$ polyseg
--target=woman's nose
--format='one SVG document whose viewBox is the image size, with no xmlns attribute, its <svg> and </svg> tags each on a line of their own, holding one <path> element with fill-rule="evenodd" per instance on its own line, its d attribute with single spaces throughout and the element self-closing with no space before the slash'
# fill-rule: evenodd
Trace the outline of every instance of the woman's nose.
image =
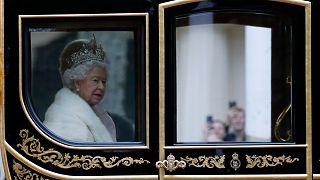
<svg viewBox="0 0 320 180">
<path fill-rule="evenodd" d="M 104 85 L 103 81 L 99 81 L 98 86 L 98 88 L 104 90 L 105 88 L 105 83 Z"/>
</svg>

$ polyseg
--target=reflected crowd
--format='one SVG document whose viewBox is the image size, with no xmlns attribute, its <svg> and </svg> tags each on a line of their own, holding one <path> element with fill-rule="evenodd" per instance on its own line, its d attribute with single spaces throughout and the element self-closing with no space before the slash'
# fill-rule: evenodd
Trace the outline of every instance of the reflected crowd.
<svg viewBox="0 0 320 180">
<path fill-rule="evenodd" d="M 237 142 L 248 141 L 248 137 L 246 136 L 245 127 L 245 112 L 243 108 L 237 106 L 235 102 L 230 103 L 230 104 L 226 119 L 225 121 L 215 119 L 211 116 L 207 116 L 206 135 L 206 141 L 209 142 L 217 142 L 226 141 Z"/>
</svg>

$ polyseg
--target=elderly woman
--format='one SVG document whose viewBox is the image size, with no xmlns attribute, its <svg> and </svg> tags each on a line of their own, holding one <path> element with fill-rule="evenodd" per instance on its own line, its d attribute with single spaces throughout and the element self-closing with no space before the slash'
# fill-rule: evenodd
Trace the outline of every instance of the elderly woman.
<svg viewBox="0 0 320 180">
<path fill-rule="evenodd" d="M 61 54 L 59 61 L 60 65 L 59 69 L 63 84 L 63 88 L 58 91 L 53 102 L 47 110 L 45 116 L 44 124 L 46 127 L 57 135 L 67 140 L 77 142 L 112 142 L 116 141 L 116 132 L 114 122 L 107 112 L 97 104 L 102 100 L 105 92 L 107 76 L 107 70 L 105 60 L 104 61 L 105 54 L 101 46 L 97 46 L 95 38 L 89 41 L 85 39 L 75 40 L 66 45 Z"/>
</svg>

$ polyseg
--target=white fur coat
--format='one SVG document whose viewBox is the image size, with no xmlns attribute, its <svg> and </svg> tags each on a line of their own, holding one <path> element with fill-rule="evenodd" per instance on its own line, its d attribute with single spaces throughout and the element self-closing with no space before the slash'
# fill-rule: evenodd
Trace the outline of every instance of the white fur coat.
<svg viewBox="0 0 320 180">
<path fill-rule="evenodd" d="M 54 101 L 47 110 L 45 116 L 44 125 L 50 130 L 57 135 L 67 140 L 75 142 L 115 142 L 115 129 L 114 124 L 110 116 L 105 113 L 104 115 L 108 117 L 99 118 L 93 109 L 79 96 L 71 91 L 67 88 L 63 88 L 57 92 Z M 109 124 L 113 125 L 113 127 L 105 127 Z M 109 131 L 111 128 L 111 132 Z"/>
</svg>

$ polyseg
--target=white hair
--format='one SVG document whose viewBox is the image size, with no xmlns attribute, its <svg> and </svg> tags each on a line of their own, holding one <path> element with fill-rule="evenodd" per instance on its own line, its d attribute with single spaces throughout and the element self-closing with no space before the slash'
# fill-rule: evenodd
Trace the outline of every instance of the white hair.
<svg viewBox="0 0 320 180">
<path fill-rule="evenodd" d="M 94 68 L 95 67 L 101 67 L 105 69 L 107 73 L 106 63 L 98 61 L 88 61 L 86 62 L 81 64 L 75 67 L 65 70 L 64 74 L 62 76 L 62 82 L 63 86 L 68 88 L 73 91 L 75 90 L 75 86 L 74 82 L 77 80 L 82 80 L 86 78 L 88 72 Z"/>
</svg>

